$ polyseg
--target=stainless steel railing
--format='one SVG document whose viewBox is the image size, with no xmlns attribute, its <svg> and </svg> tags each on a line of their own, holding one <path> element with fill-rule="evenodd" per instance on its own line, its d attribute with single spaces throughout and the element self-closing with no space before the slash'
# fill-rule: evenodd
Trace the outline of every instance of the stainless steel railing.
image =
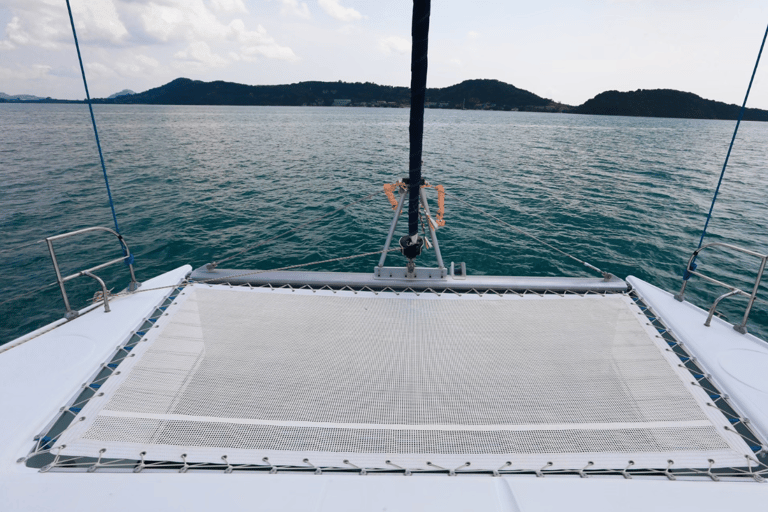
<svg viewBox="0 0 768 512">
<path fill-rule="evenodd" d="M 97 227 L 86 228 L 46 238 L 46 240 L 58 282 L 66 308 L 65 319 L 70 320 L 78 317 L 78 312 L 72 309 L 66 292 L 65 283 L 78 277 L 85 276 L 93 278 L 100 284 L 104 300 L 105 313 L 110 311 L 108 300 L 109 293 L 103 280 L 94 274 L 93 272 L 114 264 L 122 262 L 126 262 L 130 272 L 131 280 L 128 289 L 133 292 L 140 286 L 136 279 L 132 263 L 132 257 L 128 246 L 122 236 L 113 230 L 103 227 Z M 104 231 L 112 234 L 117 237 L 124 252 L 124 256 L 70 275 L 65 277 L 62 277 L 53 246 L 53 241 L 93 231 Z"/>
<path fill-rule="evenodd" d="M 757 252 L 741 248 L 735 245 L 717 242 L 713 242 L 705 245 L 694 251 L 687 265 L 687 274 L 683 281 L 682 287 L 679 293 L 674 297 L 679 301 L 683 301 L 685 292 L 690 276 L 694 275 L 714 284 L 727 288 L 729 291 L 717 297 L 709 310 L 709 313 L 704 325 L 709 326 L 719 304 L 724 299 L 736 295 L 740 295 L 748 297 L 748 303 L 742 321 L 739 325 L 734 325 L 734 329 L 743 334 L 747 333 L 746 323 L 757 295 L 761 279 L 768 260 L 768 256 Z M 695 260 L 701 251 L 711 247 L 721 247 L 738 252 L 759 258 L 761 260 L 760 264 L 751 293 L 744 291 L 737 287 L 725 283 L 696 271 Z"/>
</svg>

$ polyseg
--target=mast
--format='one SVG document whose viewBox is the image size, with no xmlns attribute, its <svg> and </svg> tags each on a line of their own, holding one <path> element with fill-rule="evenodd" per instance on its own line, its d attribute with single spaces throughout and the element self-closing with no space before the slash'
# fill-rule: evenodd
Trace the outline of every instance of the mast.
<svg viewBox="0 0 768 512">
<path fill-rule="evenodd" d="M 408 266 L 411 272 L 415 265 L 413 260 L 419 255 L 424 244 L 424 240 L 418 235 L 420 192 L 422 181 L 421 171 L 422 163 L 422 149 L 427 70 L 428 37 L 430 10 L 430 0 L 413 0 L 412 37 L 411 90 L 410 123 L 409 130 L 410 140 L 409 173 L 408 235 L 401 238 L 400 242 L 402 253 L 409 259 Z"/>
</svg>

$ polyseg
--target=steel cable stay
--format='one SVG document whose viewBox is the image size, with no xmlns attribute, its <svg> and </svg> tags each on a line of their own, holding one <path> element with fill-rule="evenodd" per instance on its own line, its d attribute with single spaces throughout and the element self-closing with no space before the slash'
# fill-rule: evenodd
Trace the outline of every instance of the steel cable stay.
<svg viewBox="0 0 768 512">
<path fill-rule="evenodd" d="M 134 264 L 134 258 L 125 245 L 122 240 L 117 219 L 104 159 L 90 96 L 82 58 L 80 50 L 72 11 L 69 0 L 66 0 L 67 8 L 78 58 L 80 68 L 86 95 L 86 101 L 88 106 L 94 132 L 97 147 L 105 184 L 112 216 L 116 232 L 120 241 L 125 259 L 124 263 L 128 266 Z"/>
<path fill-rule="evenodd" d="M 52 287 L 58 285 L 58 282 L 53 282 L 46 285 L 36 288 L 32 290 L 5 300 L 0 303 L 2 305 L 34 294 Z"/>
<path fill-rule="evenodd" d="M 334 210 L 303 223 L 293 228 L 283 232 L 273 237 L 250 246 L 248 246 L 237 252 L 220 260 L 216 260 L 206 266 L 208 270 L 213 270 L 219 265 L 251 250 L 267 244 L 288 235 L 299 231 L 323 219 L 333 215 L 354 205 L 369 199 L 380 193 L 384 192 L 381 190 L 377 190 L 369 194 L 344 205 L 339 207 Z"/>
<path fill-rule="evenodd" d="M 697 250 L 702 248 L 703 243 L 718 195 L 723 180 L 739 127 L 746 109 L 747 102 L 765 44 L 768 33 L 768 26 L 767 26 L 757 57 L 755 64 L 748 86 L 743 103 L 740 110 L 735 127 L 724 162 L 713 197 L 698 244 Z M 698 254 L 695 254 L 690 263 L 686 268 L 683 275 L 683 280 L 687 281 L 691 276 L 690 272 L 696 270 L 696 261 Z"/>
<path fill-rule="evenodd" d="M 548 248 L 600 274 L 607 279 L 612 275 L 569 253 L 560 249 L 521 229 L 452 194 L 445 192 L 445 195 L 455 199 L 461 203 L 477 211 L 511 230 L 530 238 Z M 208 270 L 213 270 L 219 264 L 236 257 L 246 252 L 298 231 L 308 226 L 354 205 L 371 198 L 383 191 L 378 190 L 284 232 L 269 239 L 247 247 L 230 256 L 209 265 Z M 264 273 L 281 271 L 334 262 L 341 261 L 392 252 L 400 252 L 402 247 L 390 248 L 385 251 L 376 251 L 304 263 L 271 269 L 250 271 L 232 276 L 229 278 L 249 276 Z M 1 302 L 3 304 L 24 297 L 53 286 L 58 283 L 53 283 Z M 168 286 L 145 289 L 139 289 L 129 293 L 139 293 L 171 288 L 175 286 Z M 193 282 L 203 284 L 220 278 L 212 278 Z M 120 292 L 111 296 L 121 296 L 126 292 Z"/>
<path fill-rule="evenodd" d="M 120 233 L 119 228 L 107 175 L 104 159 L 96 124 L 91 101 L 82 59 L 76 32 L 75 25 L 69 0 L 66 0 L 68 12 L 73 34 L 86 95 L 86 100 L 88 105 L 94 131 L 97 146 L 102 169 L 109 200 L 112 215 L 115 226 L 115 232 Z"/>
<path fill-rule="evenodd" d="M 34 245 L 39 244 L 45 243 L 45 239 L 41 239 L 31 242 L 27 243 L 17 246 L 1 249 L 0 250 L 0 254 L 4 254 L 4 253 L 17 251 Z"/>
<path fill-rule="evenodd" d="M 381 254 L 385 252 L 400 252 L 400 247 L 387 249 L 386 251 L 380 250 L 328 259 L 298 264 L 276 268 L 263 270 L 253 270 L 238 274 L 227 276 L 228 279 L 232 279 L 266 273 L 282 271 L 322 264 L 348 260 Z M 144 289 L 139 289 L 133 292 L 121 292 L 113 295 L 116 296 L 154 291 L 164 289 L 176 288 L 181 285 L 169 285 L 154 288 Z M 191 281 L 187 283 L 196 284 L 206 284 L 213 281 L 218 281 L 220 277 L 216 277 L 208 279 Z"/>
<path fill-rule="evenodd" d="M 535 241 L 552 250 L 575 261 L 591 270 L 601 274 L 605 280 L 609 279 L 612 275 L 571 254 L 564 251 L 526 231 L 510 224 L 505 221 L 466 201 L 452 194 L 445 192 L 446 195 L 479 212 L 487 217 L 516 232 L 530 238 Z"/>
<path fill-rule="evenodd" d="M 384 191 L 378 190 L 344 205 L 332 211 L 304 223 L 269 239 L 248 247 L 213 264 L 214 266 L 238 256 L 248 251 L 271 242 L 282 237 L 301 230 L 301 229 L 361 202 L 371 198 Z M 250 272 L 244 275 L 285 270 L 349 259 L 353 259 L 376 254 L 380 254 L 385 251 L 376 251 L 374 252 L 341 257 L 326 260 L 311 262 L 268 270 L 261 270 L 254 272 Z M 2 301 L 1 305 L 29 296 L 41 291 L 45 290 L 58 284 L 56 281 L 43 286 Z M 45 242 L 45 240 L 40 240 L 17 247 L 0 251 L 1 252 L 18 249 L 36 244 Z M 158 287 L 160 288 L 143 289 L 135 290 L 142 292 L 164 289 L 170 287 Z M 110 294 L 110 296 L 121 296 L 123 292 L 115 294 Z M 398 248 L 389 250 L 389 252 L 401 250 Z M 204 283 L 208 281 L 195 281 L 200 283 Z"/>
</svg>

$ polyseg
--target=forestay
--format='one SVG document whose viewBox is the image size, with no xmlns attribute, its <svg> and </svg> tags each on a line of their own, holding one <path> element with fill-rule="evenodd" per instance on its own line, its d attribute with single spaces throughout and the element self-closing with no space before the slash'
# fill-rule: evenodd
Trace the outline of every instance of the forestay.
<svg viewBox="0 0 768 512">
<path fill-rule="evenodd" d="M 187 287 L 100 389 L 61 437 L 53 451 L 62 455 L 198 463 L 297 466 L 383 468 L 460 467 L 469 462 L 472 468 L 624 469 L 631 460 L 636 468 L 696 467 L 741 467 L 752 452 L 739 436 L 724 429 L 730 423 L 711 402 L 630 297 L 622 294 L 592 295 L 529 295 L 407 293 L 251 288 L 200 284 Z"/>
</svg>

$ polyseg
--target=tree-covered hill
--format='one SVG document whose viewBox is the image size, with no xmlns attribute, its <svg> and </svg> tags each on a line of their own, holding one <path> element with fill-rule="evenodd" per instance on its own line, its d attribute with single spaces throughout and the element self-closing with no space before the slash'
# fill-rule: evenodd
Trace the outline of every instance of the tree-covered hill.
<svg viewBox="0 0 768 512">
<path fill-rule="evenodd" d="M 573 110 L 574 113 L 605 115 L 682 118 L 736 120 L 741 106 L 705 99 L 693 93 L 667 89 L 657 89 L 655 90 L 639 90 L 628 92 L 609 91 L 599 94 Z M 768 111 L 747 108 L 744 115 L 744 120 L 768 121 Z"/>
<path fill-rule="evenodd" d="M 103 103 L 138 104 L 207 105 L 272 105 L 291 106 L 310 105 L 325 106 L 349 100 L 350 105 L 369 106 L 408 106 L 410 101 L 410 88 L 381 85 L 372 83 L 324 82 L 315 81 L 284 85 L 247 85 L 221 81 L 206 82 L 180 78 L 165 85 L 140 93 L 96 100 Z M 562 110 L 563 106 L 529 92 L 497 80 L 469 80 L 446 88 L 431 88 L 427 90 L 427 107 L 510 110 Z"/>
</svg>

